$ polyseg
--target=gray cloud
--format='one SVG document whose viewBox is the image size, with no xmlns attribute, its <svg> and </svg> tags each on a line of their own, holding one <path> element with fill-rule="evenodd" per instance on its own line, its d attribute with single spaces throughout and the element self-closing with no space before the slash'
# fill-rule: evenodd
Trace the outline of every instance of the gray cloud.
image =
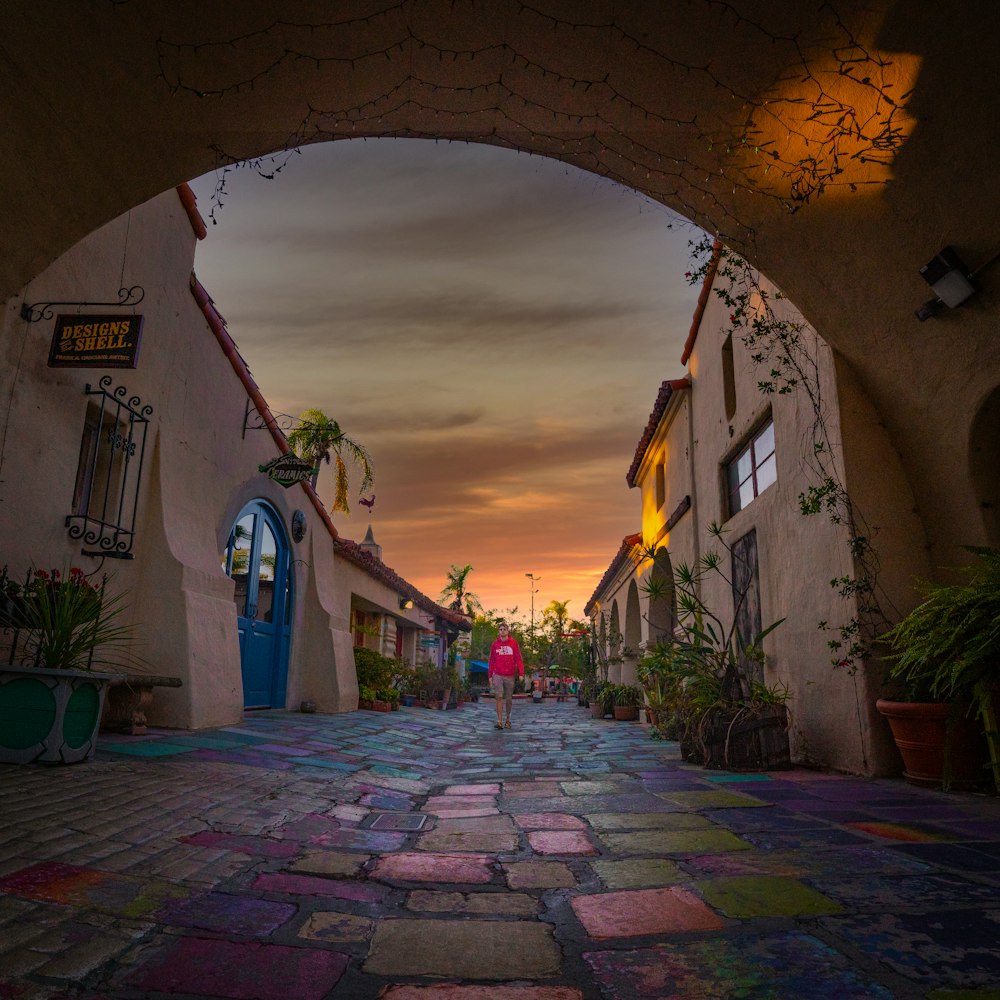
<svg viewBox="0 0 1000 1000">
<path fill-rule="evenodd" d="M 625 534 L 637 529 L 640 504 L 624 478 L 662 379 L 682 375 L 678 360 L 696 296 L 685 284 L 687 234 L 669 229 L 670 215 L 607 182 L 560 164 L 485 147 L 384 141 L 335 144 L 308 150 L 271 184 L 243 173 L 234 180 L 228 204 L 198 252 L 196 267 L 273 410 L 294 414 L 311 405 L 323 408 L 372 451 L 376 468 L 374 527 L 388 564 L 434 597 L 451 562 L 476 566 L 475 587 L 490 607 L 521 603 L 525 570 L 544 576 L 542 599 L 571 599 L 578 615 Z M 335 521 L 347 537 L 361 537 L 369 521 L 362 508 Z M 194 183 L 205 210 L 212 180 Z M 324 468 L 320 495 L 333 496 Z"/>
</svg>

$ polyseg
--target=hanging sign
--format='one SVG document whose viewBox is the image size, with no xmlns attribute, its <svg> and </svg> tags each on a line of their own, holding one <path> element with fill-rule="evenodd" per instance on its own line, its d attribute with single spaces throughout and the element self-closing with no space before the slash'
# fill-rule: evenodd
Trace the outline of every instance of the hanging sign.
<svg viewBox="0 0 1000 1000">
<path fill-rule="evenodd" d="M 269 478 L 285 488 L 289 487 L 297 483 L 306 481 L 319 472 L 318 467 L 313 467 L 310 462 L 291 454 L 287 454 L 275 458 L 265 464 L 258 467 L 260 472 L 266 474 Z"/>
<path fill-rule="evenodd" d="M 107 368 L 136 368 L 143 322 L 142 315 L 74 315 L 57 315 L 55 324 L 48 363 L 50 367 Z"/>
</svg>

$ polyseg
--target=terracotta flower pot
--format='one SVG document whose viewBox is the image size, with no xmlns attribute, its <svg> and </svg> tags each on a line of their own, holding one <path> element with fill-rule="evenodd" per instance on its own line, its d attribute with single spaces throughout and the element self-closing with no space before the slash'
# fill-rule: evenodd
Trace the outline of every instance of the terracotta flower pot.
<svg viewBox="0 0 1000 1000">
<path fill-rule="evenodd" d="M 965 706 L 954 706 L 948 704 L 897 702 L 879 698 L 875 707 L 888 721 L 904 764 L 903 777 L 910 783 L 921 787 L 970 789 L 982 784 L 987 776 L 985 737 Z"/>
<path fill-rule="evenodd" d="M 615 705 L 613 709 L 613 714 L 616 721 L 637 721 L 639 717 L 639 707 L 634 705 Z"/>
</svg>

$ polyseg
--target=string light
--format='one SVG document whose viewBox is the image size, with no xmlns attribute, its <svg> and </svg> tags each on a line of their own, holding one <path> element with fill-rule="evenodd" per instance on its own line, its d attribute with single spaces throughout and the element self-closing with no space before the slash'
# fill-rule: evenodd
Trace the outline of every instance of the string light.
<svg viewBox="0 0 1000 1000">
<path fill-rule="evenodd" d="M 337 66 L 357 73 L 376 60 L 401 69 L 402 76 L 354 105 L 322 108 L 310 105 L 281 153 L 245 162 L 270 177 L 281 171 L 291 150 L 302 145 L 355 134 L 486 142 L 521 152 L 547 154 L 607 177 L 702 221 L 745 243 L 750 234 L 734 217 L 734 202 L 742 195 L 764 196 L 792 212 L 833 187 L 857 188 L 880 183 L 877 178 L 844 176 L 850 163 L 888 166 L 904 140 L 903 95 L 893 96 L 889 61 L 866 48 L 829 3 L 822 7 L 828 22 L 814 33 L 826 41 L 807 43 L 804 33 L 779 33 L 725 0 L 698 0 L 732 31 L 742 33 L 741 45 L 780 48 L 786 70 L 769 91 L 757 96 L 743 91 L 709 63 L 693 63 L 658 48 L 628 28 L 622 15 L 592 20 L 562 18 L 521 0 L 490 0 L 490 12 L 508 26 L 505 37 L 480 46 L 450 47 L 427 37 L 426 12 L 420 0 L 395 0 L 368 14 L 312 23 L 278 19 L 258 29 L 211 42 L 179 42 L 160 37 L 156 46 L 160 79 L 172 92 L 219 99 L 251 90 L 286 64 L 306 63 L 318 74 Z M 700 107 L 697 113 L 678 116 L 627 91 L 611 66 L 634 64 L 636 59 L 649 61 L 652 73 L 670 71 L 699 76 L 731 99 L 732 122 Z M 561 47 L 558 67 L 512 44 L 519 19 L 529 39 L 541 28 L 575 34 L 573 45 Z M 246 76 L 208 82 L 226 64 L 226 52 L 251 47 L 256 57 L 273 45 L 273 54 Z M 566 63 L 588 61 L 586 43 L 577 44 L 583 33 L 602 45 L 601 73 L 571 73 Z M 242 165 L 235 155 L 215 146 L 222 171 L 214 204 L 221 207 L 226 171 Z M 866 115 L 843 95 L 854 88 L 872 104 Z M 670 142 L 673 134 L 680 150 L 705 150 L 700 163 L 693 151 L 679 156 L 655 142 Z M 450 79 L 457 72 L 475 77 L 460 83 Z M 376 45 L 363 45 L 365 35 L 382 37 Z M 724 190 L 734 201 L 724 204 L 717 192 Z M 449 80 L 430 72 L 440 64 Z M 295 36 L 305 34 L 305 44 L 294 45 Z"/>
</svg>

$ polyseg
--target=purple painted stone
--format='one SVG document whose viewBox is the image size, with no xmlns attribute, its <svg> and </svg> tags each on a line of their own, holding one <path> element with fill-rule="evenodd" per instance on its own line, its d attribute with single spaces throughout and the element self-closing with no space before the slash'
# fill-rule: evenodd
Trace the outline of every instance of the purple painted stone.
<svg viewBox="0 0 1000 1000">
<path fill-rule="evenodd" d="M 333 951 L 289 947 L 257 942 L 234 942 L 216 939 L 182 938 L 128 976 L 126 982 L 137 989 L 166 993 L 195 994 L 238 1000 L 321 1000 L 339 981 L 348 965 L 348 956 Z"/>
<path fill-rule="evenodd" d="M 484 783 L 482 784 L 470 784 L 450 786 L 444 790 L 444 795 L 482 796 L 483 795 L 494 796 L 500 794 L 500 787 L 499 783 Z"/>
<path fill-rule="evenodd" d="M 277 841 L 269 838 L 220 833 L 205 831 L 182 838 L 182 842 L 196 846 L 227 850 L 252 856 L 259 856 L 278 859 L 294 857 L 299 851 L 299 846 L 293 843 Z"/>
<path fill-rule="evenodd" d="M 280 838 L 308 842 L 313 842 L 318 838 L 328 835 L 339 830 L 341 825 L 338 821 L 319 814 L 308 814 L 293 823 L 288 824 L 278 829 L 276 833 Z"/>
<path fill-rule="evenodd" d="M 206 894 L 182 900 L 173 900 L 160 909 L 156 915 L 159 921 L 167 925 L 197 928 L 221 932 L 236 936 L 257 937 L 266 937 L 296 914 L 297 908 L 294 904 L 277 902 L 249 897 L 210 892 Z"/>
<path fill-rule="evenodd" d="M 339 848 L 369 852 L 385 852 L 399 850 L 405 841 L 407 834 L 393 831 L 377 831 L 353 828 L 347 828 L 325 835 L 310 839 L 311 845 L 333 848 Z"/>
<path fill-rule="evenodd" d="M 292 746 L 285 744 L 267 743 L 265 744 L 260 744 L 255 748 L 259 752 L 263 752 L 276 753 L 288 756 L 297 757 L 308 756 L 313 754 L 314 750 Z"/>
<path fill-rule="evenodd" d="M 300 875 L 276 873 L 266 873 L 258 876 L 252 887 L 256 891 L 280 893 L 290 895 L 306 895 L 330 897 L 359 902 L 376 903 L 385 899 L 385 891 L 379 887 L 368 886 L 346 881 Z"/>
</svg>

